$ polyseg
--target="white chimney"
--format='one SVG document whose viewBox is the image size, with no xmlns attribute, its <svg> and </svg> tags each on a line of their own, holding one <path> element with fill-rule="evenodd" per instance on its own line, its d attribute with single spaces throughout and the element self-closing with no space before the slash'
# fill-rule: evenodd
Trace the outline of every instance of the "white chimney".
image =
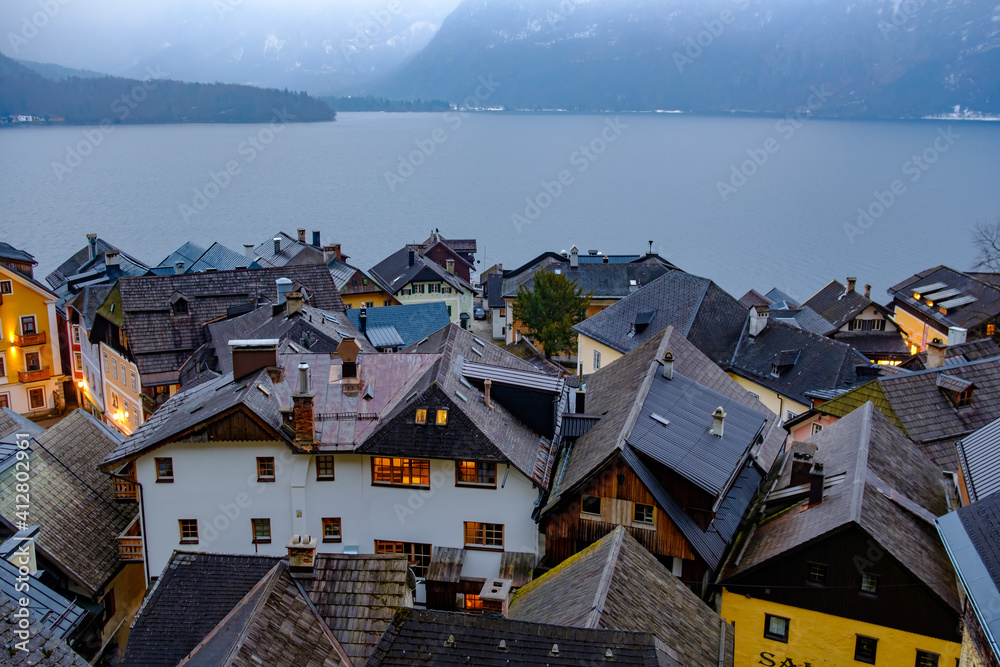
<svg viewBox="0 0 1000 667">
<path fill-rule="evenodd" d="M 294 535 L 286 545 L 288 554 L 290 575 L 297 579 L 311 579 L 314 574 L 315 559 L 318 543 L 317 538 L 307 535 Z"/>
<path fill-rule="evenodd" d="M 244 244 L 245 253 L 245 257 L 252 263 L 255 259 L 254 244 Z"/>
<path fill-rule="evenodd" d="M 948 339 L 947 344 L 951 346 L 965 343 L 967 339 L 967 329 L 953 326 L 948 329 Z"/>
<path fill-rule="evenodd" d="M 928 343 L 926 350 L 926 359 L 925 368 L 930 369 L 939 368 L 943 366 L 947 355 L 947 345 L 938 339 Z"/>
<path fill-rule="evenodd" d="M 304 362 L 298 364 L 299 380 L 299 394 L 309 394 L 309 365 Z"/>
<path fill-rule="evenodd" d="M 114 266 L 118 266 L 120 262 L 120 250 L 110 250 L 105 252 L 105 266 L 108 267 Z"/>
<path fill-rule="evenodd" d="M 570 250 L 570 268 L 578 268 L 579 264 L 579 251 L 576 245 L 573 245 Z"/>
<path fill-rule="evenodd" d="M 712 414 L 713 421 L 713 425 L 710 432 L 717 437 L 722 438 L 724 431 L 724 421 L 727 415 L 726 414 L 720 405 Z"/>
<path fill-rule="evenodd" d="M 766 327 L 769 317 L 769 306 L 765 305 L 755 305 L 751 307 L 749 314 L 749 335 L 754 338 L 761 333 Z"/>
<path fill-rule="evenodd" d="M 174 266 L 175 274 L 184 274 L 185 263 L 182 261 L 177 261 Z"/>
<path fill-rule="evenodd" d="M 274 255 L 280 254 L 281 250 L 280 248 L 281 242 L 281 237 L 273 237 L 274 251 Z"/>
<path fill-rule="evenodd" d="M 277 298 L 277 305 L 281 305 L 284 304 L 287 296 L 292 290 L 292 281 L 287 278 L 283 277 L 276 280 Z"/>
<path fill-rule="evenodd" d="M 671 380 L 673 376 L 673 368 L 674 358 L 671 351 L 666 351 L 663 360 L 662 375 L 666 380 Z"/>
</svg>

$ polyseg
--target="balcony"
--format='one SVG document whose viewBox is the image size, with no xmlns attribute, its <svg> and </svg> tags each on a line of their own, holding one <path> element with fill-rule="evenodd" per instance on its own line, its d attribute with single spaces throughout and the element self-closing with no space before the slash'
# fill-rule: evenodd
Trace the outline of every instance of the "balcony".
<svg viewBox="0 0 1000 667">
<path fill-rule="evenodd" d="M 21 383 L 26 383 L 46 380 L 52 377 L 52 370 L 48 366 L 40 369 L 27 371 L 18 371 L 18 381 Z"/>
<path fill-rule="evenodd" d="M 39 333 L 20 335 L 14 336 L 14 345 L 18 347 L 23 347 L 40 345 L 44 345 L 46 342 L 46 332 L 45 331 Z"/>
<path fill-rule="evenodd" d="M 118 536 L 119 544 L 119 553 L 122 561 L 127 562 L 143 562 L 143 551 L 140 518 L 138 514 L 125 530 Z"/>
<path fill-rule="evenodd" d="M 134 481 L 124 480 L 126 479 L 114 478 L 114 490 L 116 500 L 122 502 L 138 502 L 138 488 Z"/>
</svg>

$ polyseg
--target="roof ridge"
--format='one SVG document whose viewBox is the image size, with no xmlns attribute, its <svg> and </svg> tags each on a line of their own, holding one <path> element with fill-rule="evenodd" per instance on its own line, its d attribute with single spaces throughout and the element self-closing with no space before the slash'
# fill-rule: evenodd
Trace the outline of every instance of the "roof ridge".
<svg viewBox="0 0 1000 667">
<path fill-rule="evenodd" d="M 860 441 L 856 461 L 856 468 L 854 474 L 852 500 L 849 517 L 850 520 L 860 525 L 862 508 L 869 469 L 868 458 L 872 428 L 872 411 L 876 408 L 872 402 L 868 401 L 860 408 L 862 421 Z"/>
<path fill-rule="evenodd" d="M 608 554 L 595 595 L 591 609 L 587 617 L 584 627 L 592 629 L 598 629 L 611 586 L 611 582 L 617 567 L 617 562 L 625 532 L 624 527 L 619 526 L 611 534 L 611 544 Z"/>
<path fill-rule="evenodd" d="M 699 299 L 696 307 L 694 310 L 694 314 L 683 333 L 686 338 L 691 329 L 696 321 L 701 310 L 704 305 L 706 297 L 709 291 L 714 284 L 713 280 L 701 277 L 707 281 L 707 283 Z"/>
<path fill-rule="evenodd" d="M 674 325 L 669 325 L 664 331 L 656 350 L 656 356 L 648 362 L 647 369 L 642 381 L 639 386 L 629 412 L 616 439 L 615 450 L 623 449 L 631 432 L 637 421 L 643 404 L 651 386 L 658 360 L 665 351 L 666 344 L 669 340 L 674 330 Z"/>
</svg>

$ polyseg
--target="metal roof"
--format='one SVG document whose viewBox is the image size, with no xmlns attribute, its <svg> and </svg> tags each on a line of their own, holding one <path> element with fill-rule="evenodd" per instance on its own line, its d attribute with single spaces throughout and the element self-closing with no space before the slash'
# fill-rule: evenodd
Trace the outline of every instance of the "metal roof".
<svg viewBox="0 0 1000 667">
<path fill-rule="evenodd" d="M 1000 419 L 997 419 L 958 442 L 958 449 L 962 469 L 970 496 L 973 501 L 981 500 L 1000 490 Z"/>
<path fill-rule="evenodd" d="M 0 592 L 15 600 L 25 597 L 31 601 L 28 606 L 31 613 L 51 630 L 57 636 L 64 639 L 73 633 L 86 616 L 86 611 L 82 608 L 45 585 L 38 578 L 31 577 L 28 591 L 15 590 L 18 576 L 18 567 L 4 559 L 0 559 Z"/>
<path fill-rule="evenodd" d="M 935 282 L 935 283 L 924 285 L 919 286 L 911 289 L 912 293 L 917 294 L 923 295 L 931 291 L 935 291 L 949 286 L 943 282 Z"/>
<path fill-rule="evenodd" d="M 554 377 L 540 373 L 478 363 L 467 361 L 463 361 L 461 373 L 464 377 L 479 380 L 490 379 L 493 383 L 519 387 L 549 393 L 561 393 L 564 383 L 562 378 Z"/>
<path fill-rule="evenodd" d="M 370 325 L 366 327 L 365 334 L 372 345 L 377 348 L 390 347 L 401 347 L 406 343 L 393 325 Z"/>
</svg>

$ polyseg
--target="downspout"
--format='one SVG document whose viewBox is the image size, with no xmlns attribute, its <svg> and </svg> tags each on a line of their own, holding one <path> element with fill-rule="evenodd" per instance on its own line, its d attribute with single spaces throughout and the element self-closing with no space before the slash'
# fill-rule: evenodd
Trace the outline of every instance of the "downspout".
<svg viewBox="0 0 1000 667">
<path fill-rule="evenodd" d="M 150 582 L 150 576 L 148 560 L 149 557 L 148 546 L 146 542 L 147 533 L 146 529 L 143 496 L 143 487 L 141 483 L 136 480 L 129 479 L 116 473 L 110 473 L 111 478 L 121 479 L 135 484 L 138 489 L 139 494 L 139 515 L 143 552 L 143 566 L 147 589 Z"/>
<path fill-rule="evenodd" d="M 725 656 L 726 640 L 728 629 L 728 625 L 725 619 L 720 618 L 720 638 L 719 643 L 718 664 L 717 662 L 718 667 L 725 667 Z"/>
</svg>

